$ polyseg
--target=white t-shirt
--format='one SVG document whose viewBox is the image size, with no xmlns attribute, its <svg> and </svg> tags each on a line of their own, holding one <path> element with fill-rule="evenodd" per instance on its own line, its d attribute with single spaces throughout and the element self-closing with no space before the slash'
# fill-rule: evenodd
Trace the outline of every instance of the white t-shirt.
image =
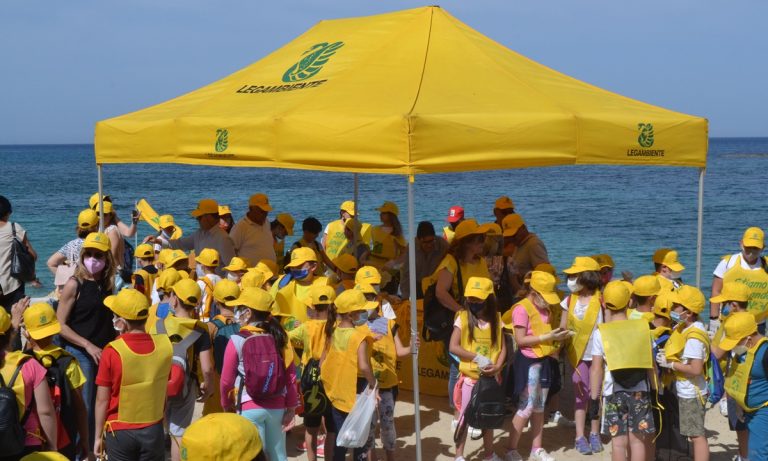
<svg viewBox="0 0 768 461">
<path fill-rule="evenodd" d="M 718 264 L 713 273 L 713 275 L 721 279 L 723 279 L 727 271 L 736 265 L 737 260 L 740 260 L 741 267 L 746 270 L 757 270 L 762 269 L 760 258 L 753 264 L 748 264 L 741 253 L 736 253 L 727 258 L 723 258 Z"/>
<path fill-rule="evenodd" d="M 598 309 L 598 317 L 593 330 L 585 348 L 582 358 L 583 361 L 591 362 L 594 338 L 597 327 L 598 324 L 603 323 L 603 318 L 602 309 Z M 582 303 L 578 297 L 577 297 L 573 314 L 579 320 L 583 320 L 586 314 L 590 302 Z M 561 302 L 561 308 L 565 311 L 563 315 L 566 315 L 569 307 L 569 302 L 570 297 L 566 296 Z M 574 294 L 571 296 L 578 296 Z"/>
<path fill-rule="evenodd" d="M 679 398 L 698 398 L 699 395 L 706 396 L 708 393 L 706 378 L 702 373 L 702 375 L 684 380 L 676 380 L 676 391 Z M 686 343 L 682 356 L 682 361 L 685 365 L 694 359 L 708 360 L 707 349 L 705 344 L 701 340 L 690 338 Z M 703 331 L 707 331 L 702 323 L 697 321 L 683 330 L 683 334 L 691 328 L 698 328 Z"/>
<path fill-rule="evenodd" d="M 648 391 L 649 388 L 647 380 L 643 380 L 629 389 L 625 388 L 614 382 L 612 374 L 608 369 L 607 360 L 604 364 L 603 396 L 608 396 L 612 395 L 614 391 L 622 391 L 633 392 Z M 592 356 L 602 356 L 605 360 L 605 353 L 600 330 L 598 329 L 592 334 L 592 348 L 590 352 Z M 649 335 L 649 348 L 652 348 L 651 339 Z"/>
</svg>

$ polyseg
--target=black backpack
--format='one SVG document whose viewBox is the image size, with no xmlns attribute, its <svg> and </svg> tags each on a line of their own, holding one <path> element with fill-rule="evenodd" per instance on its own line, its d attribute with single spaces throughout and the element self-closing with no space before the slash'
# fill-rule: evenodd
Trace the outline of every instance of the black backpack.
<svg viewBox="0 0 768 461">
<path fill-rule="evenodd" d="M 437 281 L 429 286 L 424 294 L 423 309 L 423 319 L 422 336 L 425 341 L 447 341 L 452 334 L 455 315 L 454 311 L 442 305 L 436 295 L 436 289 Z M 460 293 L 460 299 L 463 298 L 462 294 L 464 285 L 459 261 L 457 261 L 457 284 Z M 448 291 L 452 295 L 452 288 Z"/>
<path fill-rule="evenodd" d="M 132 283 L 131 276 L 132 276 L 135 262 L 135 258 L 134 253 L 135 250 L 133 246 L 127 239 L 123 239 L 124 241 L 124 253 L 123 257 L 124 259 L 123 266 L 118 275 L 120 276 L 125 283 Z"/>
<path fill-rule="evenodd" d="M 320 378 L 320 360 L 311 358 L 303 369 L 301 377 L 300 385 L 304 402 L 304 416 L 320 416 L 325 414 L 329 402 Z"/>
<path fill-rule="evenodd" d="M 58 421 L 66 432 L 70 442 L 74 444 L 77 436 L 77 432 L 76 419 L 72 397 L 73 395 L 73 390 L 66 374 L 67 369 L 74 359 L 71 355 L 65 354 L 61 354 L 57 359 L 52 356 L 48 356 L 52 361 L 50 365 L 46 366 L 46 360 L 38 360 L 46 369 L 46 378 L 54 401 L 54 405 L 58 404 L 57 413 Z"/>
<path fill-rule="evenodd" d="M 12 388 L 19 374 L 24 363 L 30 357 L 25 357 L 18 364 L 7 386 L 0 374 L 0 447 L 2 447 L 4 456 L 11 456 L 20 454 L 25 448 L 26 431 L 23 426 L 29 415 L 29 408 L 26 408 L 23 416 L 19 415 L 18 405 L 16 395 Z"/>
<path fill-rule="evenodd" d="M 504 390 L 495 377 L 489 376 L 480 376 L 474 387 L 468 404 L 463 415 L 461 423 L 457 428 L 454 436 L 455 442 L 459 438 L 461 433 L 469 426 L 479 429 L 497 429 L 502 428 L 505 419 L 507 415 L 506 408 L 506 400 Z"/>
</svg>

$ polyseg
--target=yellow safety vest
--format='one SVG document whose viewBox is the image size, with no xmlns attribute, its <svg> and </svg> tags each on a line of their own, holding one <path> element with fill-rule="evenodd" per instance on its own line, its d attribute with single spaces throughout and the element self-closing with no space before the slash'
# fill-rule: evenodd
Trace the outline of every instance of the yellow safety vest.
<svg viewBox="0 0 768 461">
<path fill-rule="evenodd" d="M 653 312 L 642 312 L 636 309 L 627 309 L 627 318 L 630 320 L 637 320 L 642 319 L 649 323 L 655 318 Z"/>
<path fill-rule="evenodd" d="M 321 380 L 327 395 L 335 408 L 343 412 L 349 413 L 354 405 L 356 398 L 357 379 L 359 375 L 358 358 L 357 350 L 363 341 L 372 341 L 371 337 L 363 331 L 353 328 L 346 344 L 340 344 L 340 335 L 344 329 L 337 327 L 334 332 L 332 341 L 327 354 L 321 366 Z M 369 347 L 369 354 L 372 349 Z"/>
<path fill-rule="evenodd" d="M 6 387 L 12 384 L 10 382 L 18 366 L 24 361 L 31 359 L 32 357 L 19 351 L 6 353 L 5 362 L 0 372 Z M 19 417 L 23 417 L 26 407 L 25 390 L 25 386 L 21 370 L 19 371 L 11 387 L 15 394 L 18 406 Z"/>
<path fill-rule="evenodd" d="M 538 310 L 529 299 L 525 298 L 516 304 L 524 307 L 528 316 L 531 330 L 535 336 L 540 336 L 552 331 L 552 323 L 544 323 Z M 530 347 L 537 357 L 546 357 L 554 354 L 559 350 L 560 346 L 557 342 L 551 342 L 549 343 L 541 343 Z M 515 307 L 514 305 L 510 311 L 514 311 Z"/>
<path fill-rule="evenodd" d="M 684 332 L 685 325 L 681 323 L 672 332 L 664 347 L 665 356 L 668 361 L 675 362 L 682 362 L 682 354 L 685 348 L 686 342 L 690 339 L 696 339 L 701 341 L 705 344 L 707 352 L 704 362 L 708 360 L 710 345 L 708 333 L 698 328 L 690 328 Z M 675 378 L 682 381 L 687 379 L 685 375 L 678 371 L 674 371 Z"/>
<path fill-rule="evenodd" d="M 462 310 L 457 313 L 461 326 L 461 347 L 469 352 L 482 355 L 488 358 L 495 364 L 500 354 L 503 340 L 501 317 L 497 314 L 498 325 L 496 335 L 497 340 L 495 345 L 492 342 L 492 335 L 490 327 L 487 329 L 475 328 L 473 332 L 474 340 L 470 341 L 468 319 L 468 311 Z M 459 371 L 464 375 L 472 379 L 479 379 L 480 375 L 480 371 L 477 364 L 474 362 L 462 359 L 459 364 Z"/>
<path fill-rule="evenodd" d="M 754 314 L 758 323 L 760 323 L 768 317 L 768 273 L 761 268 L 753 270 L 747 270 L 742 267 L 741 262 L 741 254 L 737 255 L 736 264 L 725 273 L 723 279 L 723 284 L 730 283 L 741 283 L 747 286 L 750 293 L 747 310 Z"/>
<path fill-rule="evenodd" d="M 747 352 L 745 362 L 739 363 L 735 360 L 731 360 L 731 364 L 729 372 L 725 379 L 724 387 L 728 394 L 746 411 L 753 412 L 763 407 L 768 406 L 768 401 L 757 407 L 749 407 L 747 403 L 751 372 L 756 354 L 761 345 L 767 342 L 768 338 L 763 337 Z M 760 362 L 757 366 L 763 366 Z"/>
<path fill-rule="evenodd" d="M 443 229 L 444 236 L 446 241 L 450 244 L 454 238 L 455 232 L 450 226 L 444 226 Z"/>
<path fill-rule="evenodd" d="M 653 365 L 651 333 L 648 323 L 642 320 L 620 320 L 598 325 L 603 345 L 607 366 L 610 371 L 635 368 L 652 369 Z"/>
<path fill-rule="evenodd" d="M 379 339 L 373 339 L 371 359 L 372 369 L 381 389 L 388 389 L 398 385 L 399 381 L 396 370 L 396 363 L 397 357 L 396 352 L 396 348 L 392 329 L 396 323 L 394 320 L 389 320 L 387 327 L 387 334 L 382 335 Z M 368 335 L 372 337 L 374 336 L 367 324 L 360 328 Z"/>
<path fill-rule="evenodd" d="M 332 260 L 336 258 L 347 245 L 348 242 L 344 233 L 345 227 L 341 219 L 328 223 L 326 241 L 325 246 L 325 250 L 328 257 Z"/>
<path fill-rule="evenodd" d="M 371 256 L 375 258 L 373 262 L 379 267 L 384 265 L 388 261 L 395 259 L 398 255 L 398 250 L 406 245 L 405 239 L 401 236 L 396 238 L 380 226 L 373 226 L 371 234 Z"/>
<path fill-rule="evenodd" d="M 196 319 L 190 319 L 177 317 L 169 313 L 163 320 L 166 330 L 166 335 L 174 343 L 180 342 L 196 329 L 204 330 L 203 334 L 208 334 L 208 329 L 204 323 Z M 191 345 L 187 350 L 187 360 L 190 375 L 197 376 L 200 380 L 200 374 L 197 369 L 197 362 L 194 355 L 194 349 Z M 147 322 L 147 333 L 153 335 L 157 335 L 157 316 L 152 323 Z"/>
<path fill-rule="evenodd" d="M 144 290 L 144 294 L 151 303 L 151 295 L 155 280 L 159 277 L 160 270 L 153 274 L 151 274 L 143 268 L 140 268 L 133 273 L 131 277 L 131 282 L 135 287 L 136 281 L 136 276 L 140 276 L 143 281 Z"/>
<path fill-rule="evenodd" d="M 274 295 L 280 314 L 287 318 L 284 324 L 288 330 L 296 327 L 290 327 L 292 318 L 302 323 L 307 320 L 306 303 L 310 298 L 311 287 L 318 286 L 328 285 L 330 281 L 325 277 L 315 277 L 310 285 L 303 285 L 294 280 L 289 281 L 283 288 L 278 289 L 279 283 L 279 279 L 273 286 L 276 292 Z"/>
<path fill-rule="evenodd" d="M 599 317 L 599 313 L 602 308 L 599 291 L 596 291 L 591 297 L 584 318 L 580 321 L 574 314 L 578 296 L 574 295 L 569 296 L 567 319 L 567 328 L 577 333 L 567 345 L 566 351 L 569 362 L 574 369 L 577 367 L 585 352 L 588 343 Z"/>
<path fill-rule="evenodd" d="M 655 341 L 656 340 L 657 340 L 663 335 L 671 332 L 672 330 L 671 328 L 662 326 L 660 326 L 651 330 L 651 333 Z"/>
<path fill-rule="evenodd" d="M 120 357 L 122 365 L 122 376 L 120 386 L 117 421 L 125 423 L 139 424 L 154 423 L 162 420 L 164 416 L 166 395 L 166 391 L 170 374 L 172 358 L 172 347 L 167 335 L 151 335 L 155 350 L 146 354 L 140 354 L 131 350 L 122 338 L 113 341 L 106 347 L 112 347 Z"/>
<path fill-rule="evenodd" d="M 297 328 L 287 333 L 289 337 L 296 348 L 303 350 L 303 354 L 301 360 L 301 365 L 306 365 L 310 359 L 314 359 L 319 360 L 322 356 L 323 351 L 325 347 L 325 338 L 326 340 L 325 330 L 326 320 L 310 319 Z"/>
</svg>

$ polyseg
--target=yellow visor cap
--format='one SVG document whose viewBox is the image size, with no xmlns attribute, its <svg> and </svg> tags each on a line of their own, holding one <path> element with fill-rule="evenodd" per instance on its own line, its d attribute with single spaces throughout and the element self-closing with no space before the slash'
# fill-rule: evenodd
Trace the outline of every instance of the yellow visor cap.
<svg viewBox="0 0 768 461">
<path fill-rule="evenodd" d="M 172 288 L 173 292 L 180 301 L 187 306 L 197 306 L 201 299 L 201 290 L 199 285 L 193 279 L 182 279 L 175 283 Z"/>
<path fill-rule="evenodd" d="M 343 314 L 358 311 L 373 309 L 377 307 L 378 303 L 374 301 L 367 301 L 365 294 L 361 290 L 353 288 L 346 290 L 337 296 L 335 303 L 336 307 L 338 313 Z"/>
<path fill-rule="evenodd" d="M 222 279 L 214 285 L 213 295 L 215 300 L 219 303 L 225 303 L 237 299 L 240 294 L 240 288 L 236 282 L 226 279 Z"/>
<path fill-rule="evenodd" d="M 505 217 L 502 221 L 502 232 L 504 237 L 510 237 L 514 236 L 525 223 L 522 217 L 518 214 L 510 214 Z"/>
<path fill-rule="evenodd" d="M 357 272 L 355 278 L 355 284 L 361 284 L 366 283 L 372 285 L 376 285 L 381 283 L 381 275 L 379 271 L 375 267 L 371 266 L 362 266 Z"/>
<path fill-rule="evenodd" d="M 205 248 L 199 252 L 201 253 L 195 257 L 196 262 L 204 266 L 209 267 L 217 267 L 219 264 L 219 253 L 217 250 L 210 248 Z"/>
<path fill-rule="evenodd" d="M 290 214 L 286 213 L 281 213 L 276 216 L 276 219 L 286 230 L 287 235 L 291 236 L 294 235 L 294 230 L 295 220 Z"/>
<path fill-rule="evenodd" d="M 306 302 L 307 306 L 312 307 L 316 305 L 328 305 L 334 303 L 336 296 L 336 291 L 332 286 L 326 285 L 315 285 L 310 290 L 310 295 Z"/>
<path fill-rule="evenodd" d="M 657 276 L 653 275 L 643 275 L 636 279 L 633 284 L 633 293 L 637 296 L 641 296 L 645 297 L 657 295 L 662 290 Z"/>
<path fill-rule="evenodd" d="M 78 227 L 81 229 L 89 229 L 97 226 L 99 222 L 99 218 L 97 212 L 89 208 L 81 211 L 78 216 Z"/>
<path fill-rule="evenodd" d="M 678 255 L 677 251 L 671 250 L 666 253 L 663 258 L 661 264 L 669 267 L 672 271 L 679 272 L 683 271 L 686 267 L 680 263 L 678 259 Z"/>
<path fill-rule="evenodd" d="M 454 239 L 458 241 L 464 238 L 475 235 L 482 235 L 486 233 L 488 229 L 481 228 L 478 224 L 474 219 L 467 219 L 460 222 L 456 228 L 454 234 Z"/>
<path fill-rule="evenodd" d="M 244 258 L 240 257 L 233 257 L 230 261 L 228 265 L 223 268 L 223 269 L 231 272 L 244 271 L 248 269 L 248 262 Z"/>
<path fill-rule="evenodd" d="M 738 282 L 725 282 L 719 295 L 710 298 L 710 301 L 714 303 L 733 302 L 748 302 L 750 295 L 750 290 L 745 284 Z"/>
<path fill-rule="evenodd" d="M 98 232 L 91 232 L 86 238 L 83 244 L 83 248 L 95 249 L 102 252 L 106 252 L 110 251 L 111 247 L 109 238 L 106 234 Z"/>
<path fill-rule="evenodd" d="M 750 227 L 744 232 L 742 239 L 742 244 L 746 247 L 753 247 L 763 249 L 764 247 L 764 233 L 762 229 L 758 227 Z"/>
<path fill-rule="evenodd" d="M 285 266 L 288 268 L 294 268 L 299 267 L 307 262 L 317 262 L 317 256 L 315 252 L 312 248 L 306 247 L 300 247 L 292 250 L 291 254 L 291 258 L 290 262 Z"/>
<path fill-rule="evenodd" d="M 212 199 L 203 199 L 198 202 L 197 208 L 190 213 L 194 217 L 199 217 L 207 214 L 211 214 L 218 215 L 218 205 L 216 201 Z"/>
<path fill-rule="evenodd" d="M 249 199 L 249 207 L 257 207 L 264 211 L 272 211 L 272 207 L 269 203 L 269 200 L 266 194 L 261 193 L 257 193 L 252 195 Z"/>
<path fill-rule="evenodd" d="M 380 213 L 384 213 L 386 212 L 391 213 L 398 217 L 399 213 L 399 210 L 398 206 L 394 203 L 389 201 L 385 201 L 382 206 L 377 209 Z"/>
<path fill-rule="evenodd" d="M 154 249 L 153 245 L 149 244 L 141 244 L 136 247 L 134 253 L 134 257 L 142 259 L 147 259 L 151 258 L 154 259 L 155 255 Z"/>
<path fill-rule="evenodd" d="M 672 298 L 672 302 L 683 306 L 688 310 L 697 314 L 701 313 L 704 309 L 706 303 L 704 295 L 698 288 L 688 285 L 682 285 L 677 291 L 673 292 Z"/>
<path fill-rule="evenodd" d="M 352 255 L 347 253 L 343 253 L 333 260 L 334 265 L 343 272 L 347 274 L 355 274 L 358 270 L 358 262 L 356 258 Z"/>
<path fill-rule="evenodd" d="M 262 288 L 266 280 L 266 274 L 260 271 L 255 269 L 251 269 L 246 272 L 241 278 L 240 282 L 241 288 L 252 287 L 258 288 Z"/>
<path fill-rule="evenodd" d="M 494 208 L 501 210 L 514 209 L 515 205 L 511 198 L 507 196 L 501 196 L 495 201 Z"/>
</svg>

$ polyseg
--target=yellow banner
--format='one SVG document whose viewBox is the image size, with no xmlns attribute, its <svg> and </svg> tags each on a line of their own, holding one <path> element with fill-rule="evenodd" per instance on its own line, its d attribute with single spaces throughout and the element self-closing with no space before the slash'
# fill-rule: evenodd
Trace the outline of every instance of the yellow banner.
<svg viewBox="0 0 768 461">
<path fill-rule="evenodd" d="M 420 393 L 437 396 L 448 396 L 448 383 L 449 369 L 448 354 L 442 342 L 427 342 L 421 337 L 421 346 L 419 350 L 419 377 Z M 410 326 L 410 304 L 407 300 L 393 307 L 397 316 L 396 322 L 399 326 L 399 334 L 403 344 L 409 344 L 411 335 Z M 397 360 L 397 371 L 400 381 L 399 388 L 413 391 L 412 358 L 409 356 Z M 422 324 L 423 317 L 422 301 L 418 300 L 417 309 L 418 325 Z"/>
<path fill-rule="evenodd" d="M 140 199 L 136 205 L 137 210 L 141 213 L 141 219 L 145 220 L 148 224 L 156 230 L 160 230 L 159 218 L 158 214 L 145 199 Z M 176 239 L 181 238 L 183 234 L 181 226 L 175 225 L 175 231 L 171 238 Z"/>
</svg>

